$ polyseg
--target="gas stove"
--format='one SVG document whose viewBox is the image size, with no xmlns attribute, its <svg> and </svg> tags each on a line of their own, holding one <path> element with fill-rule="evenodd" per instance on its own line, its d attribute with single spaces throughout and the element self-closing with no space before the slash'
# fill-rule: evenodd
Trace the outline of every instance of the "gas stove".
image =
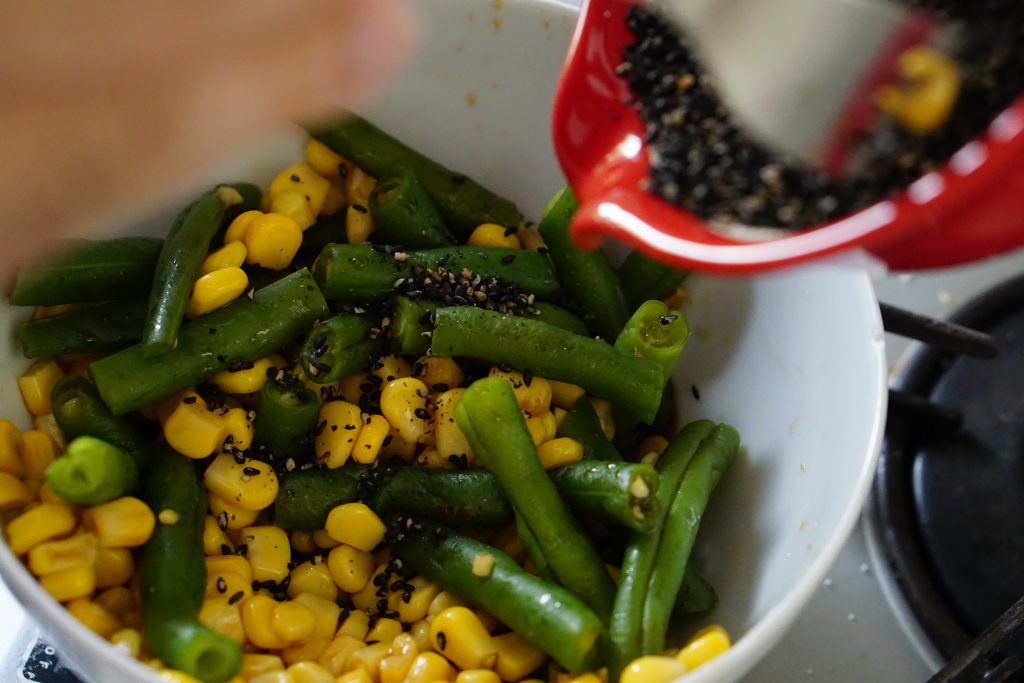
<svg viewBox="0 0 1024 683">
<path fill-rule="evenodd" d="M 887 529 L 876 513 L 880 493 L 876 487 L 866 512 L 821 587 L 784 640 L 744 679 L 750 683 L 775 683 L 819 680 L 834 683 L 924 683 L 943 665 L 948 644 L 933 642 L 935 624 L 922 625 L 909 606 L 916 599 L 904 596 L 883 541 Z M 944 320 L 976 296 L 1001 284 L 1009 288 L 1009 295 L 1024 300 L 1024 281 L 1014 279 L 1024 274 L 1024 251 L 972 266 L 922 275 L 880 275 L 874 279 L 878 298 L 889 305 Z M 1 583 L 0 588 L 0 682 L 76 683 L 78 679 L 62 665 L 59 654 L 41 640 L 35 625 Z M 910 375 L 928 372 L 913 369 L 922 344 L 891 334 L 887 336 L 887 352 L 894 385 L 906 385 L 902 372 L 909 367 Z M 965 388 L 949 389 L 944 399 L 968 394 Z M 946 357 L 945 364 L 986 362 Z M 1019 349 L 1015 358 L 1001 358 L 1000 363 L 1021 364 Z M 969 420 L 978 419 L 962 406 L 953 406 Z M 1006 365 L 992 366 L 995 376 L 1006 372 Z M 949 444 L 954 442 L 939 437 L 929 443 Z"/>
</svg>

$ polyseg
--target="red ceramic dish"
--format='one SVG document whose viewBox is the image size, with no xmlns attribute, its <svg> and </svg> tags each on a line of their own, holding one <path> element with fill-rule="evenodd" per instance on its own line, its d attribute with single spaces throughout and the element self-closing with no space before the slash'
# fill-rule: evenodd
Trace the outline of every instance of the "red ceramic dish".
<svg viewBox="0 0 1024 683">
<path fill-rule="evenodd" d="M 1024 96 L 997 117 L 983 136 L 963 146 L 940 170 L 927 174 L 896 196 L 819 227 L 798 232 L 766 231 L 763 241 L 745 242 L 710 228 L 703 220 L 640 189 L 649 169 L 642 124 L 633 109 L 623 103 L 629 92 L 625 82 L 614 74 L 624 47 L 633 40 L 625 25 L 625 11 L 633 0 L 583 0 L 553 108 L 553 136 L 556 155 L 581 204 L 572 226 L 573 236 L 581 246 L 594 247 L 607 237 L 617 238 L 681 267 L 722 273 L 745 274 L 807 261 L 854 247 L 865 249 L 894 270 L 916 270 L 943 267 L 986 258 L 1024 244 Z"/>
</svg>

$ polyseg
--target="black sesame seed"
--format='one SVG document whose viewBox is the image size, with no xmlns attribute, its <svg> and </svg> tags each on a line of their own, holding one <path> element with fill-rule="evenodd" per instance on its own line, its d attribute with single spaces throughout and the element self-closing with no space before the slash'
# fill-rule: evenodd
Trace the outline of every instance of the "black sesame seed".
<svg viewBox="0 0 1024 683">
<path fill-rule="evenodd" d="M 228 605 L 233 605 L 235 604 L 244 598 L 244 591 L 238 591 L 228 598 Z"/>
</svg>

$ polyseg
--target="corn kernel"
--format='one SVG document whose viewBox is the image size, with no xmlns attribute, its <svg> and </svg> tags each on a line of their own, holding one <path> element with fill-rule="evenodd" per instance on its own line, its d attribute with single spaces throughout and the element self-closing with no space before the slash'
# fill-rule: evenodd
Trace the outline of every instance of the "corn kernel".
<svg viewBox="0 0 1024 683">
<path fill-rule="evenodd" d="M 281 640 L 287 643 L 293 643 L 304 640 L 313 633 L 316 623 L 316 618 L 313 612 L 301 603 L 290 601 L 276 603 L 271 622 L 271 629 Z"/>
<path fill-rule="evenodd" d="M 208 572 L 206 582 L 204 597 L 208 599 L 221 598 L 230 599 L 234 602 L 250 597 L 253 593 L 251 579 L 247 580 L 243 575 L 234 572 L 224 571 L 218 572 Z"/>
<path fill-rule="evenodd" d="M 429 635 L 430 625 L 431 618 L 424 618 L 414 623 L 410 628 L 409 632 L 416 644 L 419 652 L 429 652 L 432 648 Z"/>
<path fill-rule="evenodd" d="M 434 427 L 435 445 L 441 457 L 446 460 L 453 455 L 460 456 L 465 454 L 469 463 L 475 459 L 473 452 L 464 434 L 455 419 L 455 409 L 465 393 L 465 389 L 455 388 L 444 392 L 437 396 L 434 402 L 435 410 Z"/>
<path fill-rule="evenodd" d="M 328 180 L 316 172 L 311 166 L 304 163 L 291 165 L 281 172 L 271 183 L 267 193 L 271 199 L 286 192 L 300 191 L 308 201 L 314 215 L 319 215 L 330 184 Z"/>
<path fill-rule="evenodd" d="M 467 241 L 468 245 L 487 247 L 501 247 L 517 249 L 521 246 L 515 230 L 510 230 L 503 226 L 492 223 L 485 223 L 476 227 L 470 235 Z"/>
<path fill-rule="evenodd" d="M 371 645 L 367 645 L 352 652 L 349 657 L 346 667 L 349 670 L 361 668 L 365 669 L 374 679 L 379 681 L 378 675 L 380 664 L 388 654 L 390 647 L 390 643 L 380 642 Z"/>
<path fill-rule="evenodd" d="M 134 609 L 136 605 L 131 590 L 123 586 L 117 586 L 105 590 L 97 594 L 94 599 L 96 603 L 115 616 L 125 615 Z"/>
<path fill-rule="evenodd" d="M 75 527 L 76 521 L 71 509 L 64 503 L 42 503 L 11 520 L 6 526 L 9 547 L 16 554 L 24 554 L 40 543 L 68 535 Z"/>
<path fill-rule="evenodd" d="M 244 293 L 248 286 L 248 276 L 240 267 L 225 267 L 201 276 L 196 280 L 186 307 L 186 314 L 191 318 L 196 318 L 227 305 Z"/>
<path fill-rule="evenodd" d="M 376 595 L 377 586 L 373 583 L 374 577 L 385 574 L 386 568 L 386 563 L 379 562 L 370 579 L 362 589 L 350 595 L 351 602 L 358 610 L 375 610 L 379 599 Z"/>
<path fill-rule="evenodd" d="M 659 435 L 652 435 L 644 439 L 638 444 L 633 453 L 633 459 L 639 462 L 644 462 L 655 463 L 667 447 L 669 442 L 666 438 Z"/>
<path fill-rule="evenodd" d="M 244 245 L 241 241 L 230 241 L 220 248 L 208 254 L 200 266 L 199 273 L 200 277 L 221 269 L 228 268 L 236 268 L 240 267 L 244 264 L 246 255 L 246 249 Z"/>
<path fill-rule="evenodd" d="M 387 528 L 373 510 L 363 503 L 355 503 L 347 503 L 334 507 L 330 512 L 325 523 L 325 529 L 330 536 L 336 540 L 360 550 L 370 552 L 382 541 Z"/>
<path fill-rule="evenodd" d="M 5 512 L 20 508 L 33 499 L 33 495 L 22 481 L 16 477 L 6 472 L 0 472 L 0 512 Z"/>
<path fill-rule="evenodd" d="M 92 566 L 96 558 L 98 543 L 96 536 L 89 533 L 79 533 L 65 539 L 44 542 L 37 545 L 30 550 L 28 556 L 28 564 L 30 571 L 37 576 L 41 576 L 63 570 L 74 566 L 83 565 Z"/>
<path fill-rule="evenodd" d="M 341 613 L 341 609 L 336 602 L 310 592 L 304 592 L 295 596 L 294 602 L 303 605 L 311 610 L 316 618 L 314 629 L 309 638 L 321 638 L 329 640 L 333 638 L 338 630 L 338 621 Z"/>
<path fill-rule="evenodd" d="M 602 432 L 609 441 L 613 440 L 615 436 L 615 424 L 610 403 L 602 399 L 590 397 L 589 399 L 599 419 Z"/>
<path fill-rule="evenodd" d="M 287 532 L 275 526 L 251 526 L 242 530 L 247 548 L 247 558 L 252 568 L 252 573 L 254 581 L 282 581 L 288 574 L 288 564 L 291 558 L 291 552 Z"/>
<path fill-rule="evenodd" d="M 343 622 L 338 626 L 338 635 L 344 635 L 362 641 L 366 641 L 366 636 L 369 630 L 369 617 L 366 612 L 360 611 L 351 611 Z"/>
<path fill-rule="evenodd" d="M 413 375 L 425 383 L 432 391 L 440 393 L 460 386 L 465 378 L 462 370 L 452 358 L 439 356 L 421 356 L 412 367 L 417 372 Z"/>
<path fill-rule="evenodd" d="M 529 383 L 521 372 L 512 370 L 504 371 L 497 368 L 491 368 L 489 376 L 502 378 L 511 385 L 519 408 L 529 416 L 537 416 L 549 411 L 552 398 L 552 388 L 548 380 L 540 377 L 531 377 Z"/>
<path fill-rule="evenodd" d="M 346 222 L 345 226 L 346 240 L 349 244 L 362 244 L 368 242 L 370 238 L 375 230 L 375 225 L 372 217 L 366 205 L 362 203 L 352 203 L 346 209 Z"/>
<path fill-rule="evenodd" d="M 523 678 L 542 664 L 545 658 L 544 652 L 514 631 L 493 637 L 493 641 L 498 652 L 498 656 L 495 670 L 504 681 L 517 681 Z"/>
<path fill-rule="evenodd" d="M 410 598 L 407 602 L 403 600 L 398 609 L 400 621 L 407 623 L 415 623 L 426 617 L 429 606 L 441 590 L 437 584 L 421 576 L 415 576 L 407 581 L 413 588 L 410 594 Z"/>
<path fill-rule="evenodd" d="M 200 680 L 181 671 L 170 669 L 161 669 L 158 673 L 158 678 L 165 683 L 202 683 Z"/>
<path fill-rule="evenodd" d="M 364 206 L 368 206 L 370 198 L 376 186 L 376 179 L 368 174 L 362 169 L 356 166 L 351 166 L 345 176 L 345 186 L 347 199 L 350 204 L 359 204 Z"/>
<path fill-rule="evenodd" d="M 454 680 L 456 672 L 447 659 L 436 653 L 427 651 L 420 654 L 414 659 L 406 675 L 405 683 L 433 683 L 437 681 L 450 681 Z"/>
<path fill-rule="evenodd" d="M 321 176 L 327 178 L 341 178 L 339 168 L 344 162 L 342 157 L 325 145 L 317 140 L 310 138 L 305 145 L 305 154 L 308 165 Z"/>
<path fill-rule="evenodd" d="M 467 603 L 454 594 L 447 591 L 441 591 L 431 602 L 428 608 L 428 617 L 435 617 L 444 611 L 452 607 L 466 607 Z"/>
<path fill-rule="evenodd" d="M 391 427 L 386 418 L 380 415 L 371 415 L 369 420 L 360 429 L 352 450 L 351 457 L 355 462 L 363 464 L 370 464 L 376 461 L 382 448 L 384 441 L 390 432 Z"/>
<path fill-rule="evenodd" d="M 389 432 L 390 440 L 386 440 L 385 444 L 382 447 L 379 459 L 387 461 L 394 457 L 407 463 L 411 463 L 415 457 L 419 446 L 415 441 L 411 442 L 405 440 L 396 428 L 392 427 Z"/>
<path fill-rule="evenodd" d="M 377 641 L 384 641 L 391 642 L 398 636 L 403 633 L 402 626 L 400 622 L 394 619 L 386 618 L 382 618 L 377 620 L 364 639 L 368 642 Z"/>
<path fill-rule="evenodd" d="M 310 637 L 300 642 L 281 650 L 281 655 L 287 666 L 306 661 L 315 662 L 320 659 L 330 643 L 330 638 L 322 637 Z"/>
<path fill-rule="evenodd" d="M 25 406 L 34 417 L 52 413 L 51 398 L 53 386 L 65 375 L 57 363 L 51 360 L 36 361 L 17 381 Z"/>
<path fill-rule="evenodd" d="M 288 667 L 287 671 L 291 677 L 292 683 L 335 683 L 335 677 L 325 668 L 318 664 L 313 662 L 306 661 L 295 663 Z"/>
<path fill-rule="evenodd" d="M 163 421 L 163 434 L 168 443 L 175 451 L 189 458 L 198 459 L 204 458 L 220 449 L 224 440 L 224 425 L 222 419 L 208 410 L 204 401 L 194 391 L 190 390 L 176 398 L 176 403 Z"/>
<path fill-rule="evenodd" d="M 389 655 L 382 660 L 379 667 L 380 683 L 403 683 L 418 653 L 415 645 L 408 634 L 402 634 L 394 640 Z M 401 641 L 406 641 L 401 645 L 397 645 Z"/>
<path fill-rule="evenodd" d="M 688 670 L 693 670 L 722 654 L 731 647 L 730 637 L 723 627 L 719 625 L 712 625 L 697 632 L 676 655 L 676 659 Z"/>
<path fill-rule="evenodd" d="M 277 635 L 272 626 L 275 608 L 277 604 L 273 599 L 265 595 L 254 595 L 239 603 L 242 617 L 242 622 L 246 636 L 251 643 L 260 648 L 277 649 L 285 647 L 288 643 Z"/>
<path fill-rule="evenodd" d="M 293 552 L 303 555 L 313 555 L 319 550 L 313 540 L 312 532 L 303 530 L 294 530 L 290 532 L 290 542 Z"/>
<path fill-rule="evenodd" d="M 322 530 L 313 531 L 312 536 L 313 541 L 317 548 L 328 550 L 336 547 L 341 544 L 329 536 L 326 531 Z"/>
<path fill-rule="evenodd" d="M 359 431 L 362 427 L 361 410 L 357 405 L 344 401 L 329 401 L 321 406 L 319 413 L 319 423 L 325 426 L 319 429 L 314 441 L 314 446 L 318 461 L 333 469 L 341 466 L 348 460 L 354 447 Z"/>
<path fill-rule="evenodd" d="M 535 446 L 539 445 L 554 438 L 557 431 L 557 424 L 552 413 L 546 412 L 537 416 L 531 417 L 526 419 L 526 425 Z"/>
<path fill-rule="evenodd" d="M 261 211 L 257 210 L 250 210 L 240 214 L 231 222 L 226 231 L 224 237 L 224 243 L 227 245 L 236 242 L 242 242 L 252 223 L 256 218 L 265 214 Z"/>
<path fill-rule="evenodd" d="M 338 210 L 346 206 L 346 198 L 343 186 L 339 180 L 332 179 L 322 207 L 320 216 L 328 216 L 336 214 Z"/>
<path fill-rule="evenodd" d="M 243 653 L 239 674 L 242 678 L 249 679 L 261 674 L 277 671 L 283 671 L 285 667 L 283 662 L 279 656 L 269 654 Z"/>
<path fill-rule="evenodd" d="M 15 477 L 24 477 L 26 469 L 21 453 L 23 445 L 23 436 L 10 420 L 0 418 L 0 472 L 5 472 Z"/>
<path fill-rule="evenodd" d="M 56 442 L 48 433 L 37 430 L 29 430 L 22 434 L 21 456 L 25 467 L 25 478 L 41 480 L 45 478 L 45 469 L 56 459 L 60 451 Z"/>
<path fill-rule="evenodd" d="M 560 675 L 559 680 L 560 683 L 606 683 L 606 677 L 593 672 L 587 672 L 577 676 L 564 675 L 564 680 Z"/>
<path fill-rule="evenodd" d="M 208 500 L 210 512 L 217 518 L 223 520 L 227 530 L 240 530 L 253 524 L 259 516 L 259 511 L 246 510 L 214 494 L 210 494 Z"/>
<path fill-rule="evenodd" d="M 108 638 L 122 628 L 121 622 L 112 614 L 102 606 L 91 600 L 84 598 L 77 598 L 69 602 L 65 608 L 81 623 L 94 632 L 104 638 Z"/>
<path fill-rule="evenodd" d="M 97 588 L 101 589 L 119 586 L 127 582 L 134 572 L 134 561 L 130 551 L 124 548 L 110 548 L 101 546 L 97 548 L 94 566 Z"/>
<path fill-rule="evenodd" d="M 332 640 L 318 660 L 318 662 L 334 675 L 338 675 L 347 670 L 347 664 L 352 653 L 366 645 L 362 640 L 341 634 Z"/>
<path fill-rule="evenodd" d="M 320 561 L 315 563 L 308 561 L 295 567 L 289 574 L 291 578 L 288 587 L 288 594 L 293 598 L 302 592 L 309 592 L 332 601 L 336 600 L 338 596 L 338 588 L 332 576 L 328 563 Z"/>
<path fill-rule="evenodd" d="M 302 241 L 302 229 L 291 217 L 275 213 L 269 213 L 256 217 L 250 224 L 243 240 L 247 250 L 246 262 L 251 265 L 262 267 L 271 270 L 282 270 L 291 263 Z"/>
<path fill-rule="evenodd" d="M 432 419 L 427 406 L 427 387 L 419 380 L 409 377 L 391 380 L 383 387 L 380 400 L 381 411 L 390 424 L 397 430 L 404 440 L 411 442 L 421 442 L 427 433 Z"/>
<path fill-rule="evenodd" d="M 252 394 L 261 390 L 268 379 L 268 371 L 272 366 L 282 370 L 287 367 L 286 360 L 276 353 L 253 362 L 252 367 L 248 367 L 234 371 L 229 370 L 221 371 L 208 380 L 227 394 Z"/>
<path fill-rule="evenodd" d="M 643 656 L 630 662 L 621 675 L 618 683 L 668 683 L 686 673 L 686 667 L 675 658 L 662 656 Z"/>
<path fill-rule="evenodd" d="M 473 612 L 466 607 L 450 607 L 439 614 L 432 620 L 430 634 L 432 646 L 461 669 L 493 668 L 498 656 L 497 649 L 490 635 Z"/>
<path fill-rule="evenodd" d="M 58 445 L 59 449 L 63 450 L 67 444 L 63 434 L 56 422 L 55 417 L 51 414 L 35 416 L 33 419 L 33 428 L 48 434 L 55 440 Z"/>
<path fill-rule="evenodd" d="M 316 217 L 304 195 L 296 190 L 282 193 L 272 198 L 270 206 L 270 212 L 290 217 L 297 224 L 302 231 L 306 230 L 316 222 Z"/>
<path fill-rule="evenodd" d="M 907 84 L 882 86 L 877 92 L 875 98 L 877 107 L 893 117 L 913 134 L 922 135 L 935 131 L 947 121 L 960 92 L 961 75 L 955 62 L 938 50 L 920 46 L 916 46 L 905 51 L 899 58 L 898 67 Z"/>
<path fill-rule="evenodd" d="M 455 679 L 455 683 L 501 683 L 501 679 L 499 675 L 493 671 L 488 669 L 472 669 L 459 672 Z"/>
<path fill-rule="evenodd" d="M 138 630 L 131 628 L 122 628 L 110 636 L 109 640 L 116 648 L 124 652 L 134 658 L 138 658 L 140 654 L 142 645 L 142 638 L 141 634 Z"/>
<path fill-rule="evenodd" d="M 539 232 L 535 227 L 520 227 L 516 234 L 521 244 L 522 248 L 535 251 L 546 248 L 546 244 Z"/>
<path fill-rule="evenodd" d="M 326 563 L 334 583 L 342 590 L 348 593 L 356 593 L 363 589 L 371 579 L 375 566 L 375 561 L 371 553 L 353 547 L 342 543 L 330 551 Z"/>
<path fill-rule="evenodd" d="M 204 555 L 221 556 L 226 548 L 229 552 L 233 552 L 234 548 L 229 538 L 226 533 L 217 523 L 216 518 L 211 515 L 206 515 L 204 522 L 203 539 Z"/>
<path fill-rule="evenodd" d="M 84 565 L 78 564 L 40 577 L 40 585 L 57 600 L 62 602 L 91 595 L 95 587 L 95 573 L 91 565 Z"/>
<path fill-rule="evenodd" d="M 545 470 L 550 470 L 581 461 L 583 457 L 583 446 L 576 440 L 566 437 L 549 439 L 537 447 L 537 454 L 540 461 Z"/>
<path fill-rule="evenodd" d="M 285 671 L 281 671 L 277 672 L 271 672 L 258 675 L 248 680 L 248 683 L 294 683 L 290 675 Z"/>
<path fill-rule="evenodd" d="M 239 606 L 238 601 L 232 602 L 229 597 L 207 597 L 202 604 L 198 617 L 201 623 L 240 644 L 244 644 L 246 635 L 242 622 L 241 612 Z"/>
<path fill-rule="evenodd" d="M 381 357 L 372 367 L 370 373 L 380 378 L 384 384 L 397 379 L 411 377 L 413 373 L 412 365 L 406 360 L 400 356 L 394 355 L 387 355 Z"/>
<path fill-rule="evenodd" d="M 144 544 L 150 537 L 155 526 L 155 516 L 148 506 L 138 498 L 127 496 L 84 510 L 82 518 L 83 527 L 96 535 L 100 544 L 106 547 L 134 547 Z"/>
<path fill-rule="evenodd" d="M 575 402 L 585 394 L 584 390 L 580 387 L 574 384 L 553 380 L 547 380 L 551 390 L 551 402 L 553 405 L 566 410 L 572 407 Z"/>
<path fill-rule="evenodd" d="M 231 454 L 221 454 L 214 458 L 204 475 L 204 483 L 207 489 L 233 505 L 245 510 L 256 511 L 264 509 L 274 502 L 279 490 L 279 482 L 273 469 L 269 464 L 255 460 L 247 460 L 241 463 L 236 462 Z"/>
</svg>

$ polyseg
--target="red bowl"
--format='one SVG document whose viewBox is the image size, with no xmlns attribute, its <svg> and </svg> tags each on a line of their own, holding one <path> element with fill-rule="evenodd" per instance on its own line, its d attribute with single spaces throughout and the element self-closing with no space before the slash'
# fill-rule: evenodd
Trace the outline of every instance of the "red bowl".
<svg viewBox="0 0 1024 683">
<path fill-rule="evenodd" d="M 626 82 L 614 73 L 624 49 L 634 38 L 626 27 L 625 13 L 632 0 L 584 0 L 556 95 L 553 112 L 553 138 L 557 158 L 581 205 L 572 225 L 572 234 L 579 245 L 594 248 L 607 237 L 617 238 L 679 267 L 723 273 L 744 274 L 808 261 L 818 257 L 859 246 L 895 270 L 916 270 L 949 266 L 990 257 L 1024 244 L 1024 96 L 996 117 L 983 135 L 963 146 L 943 167 L 922 177 L 897 195 L 819 227 L 797 232 L 766 231 L 766 239 L 750 243 L 712 229 L 703 220 L 641 189 L 641 181 L 648 176 L 649 162 L 643 138 L 644 127 L 633 108 L 623 103 L 630 94 Z"/>
</svg>

